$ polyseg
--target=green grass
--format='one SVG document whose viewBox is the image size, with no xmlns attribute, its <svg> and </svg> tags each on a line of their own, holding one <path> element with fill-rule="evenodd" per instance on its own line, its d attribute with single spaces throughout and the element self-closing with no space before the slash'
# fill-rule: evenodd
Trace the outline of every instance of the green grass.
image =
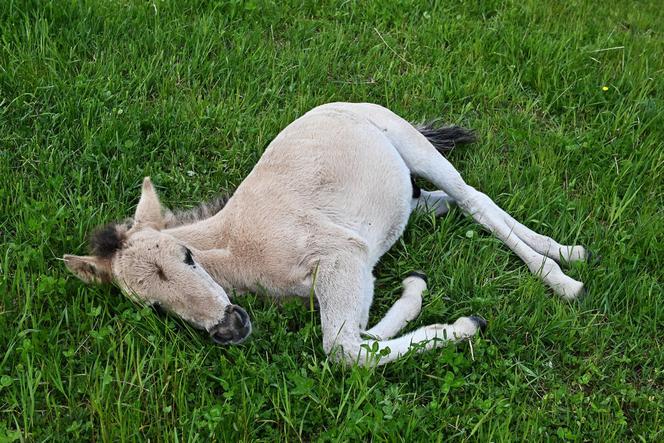
<svg viewBox="0 0 664 443">
<path fill-rule="evenodd" d="M 376 2 L 150 1 L 3 1 L 0 9 L 0 441 L 131 441 L 140 437 L 154 441 L 370 441 L 525 440 L 660 441 L 664 440 L 664 92 L 664 12 L 659 1 L 520 1 L 446 2 L 428 6 L 419 1 Z M 403 237 L 378 265 L 374 322 L 398 295 L 401 278 L 412 269 L 426 270 L 431 286 L 416 326 L 477 313 L 490 320 L 487 333 L 471 342 L 409 357 L 379 369 L 346 368 L 325 359 L 318 317 L 296 302 L 278 306 L 255 294 L 238 300 L 253 318 L 254 334 L 245 345 L 229 348 L 215 347 L 207 337 L 180 322 L 134 306 L 114 288 L 86 286 L 67 273 L 60 257 L 65 253 L 85 253 L 85 237 L 97 224 L 131 215 L 142 177 L 151 174 L 168 206 L 188 206 L 238 185 L 279 129 L 315 105 L 334 100 L 377 102 L 414 121 L 439 117 L 477 129 L 482 142 L 450 155 L 467 180 L 529 226 L 562 242 L 586 244 L 603 258 L 597 266 L 575 265 L 568 273 L 586 283 L 590 292 L 579 302 L 565 303 L 545 288 L 509 250 L 456 210 L 443 219 L 415 216 Z"/>
</svg>

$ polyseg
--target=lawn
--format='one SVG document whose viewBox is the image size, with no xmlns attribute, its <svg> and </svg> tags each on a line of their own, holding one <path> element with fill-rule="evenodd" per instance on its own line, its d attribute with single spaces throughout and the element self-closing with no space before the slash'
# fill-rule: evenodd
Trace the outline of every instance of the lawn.
<svg viewBox="0 0 664 443">
<path fill-rule="evenodd" d="M 507 440 L 664 441 L 664 11 L 659 1 L 400 1 L 388 2 L 92 0 L 32 1 L 2 0 L 0 10 L 0 441 L 406 441 Z M 317 313 L 293 301 L 279 306 L 257 293 L 236 300 L 251 315 L 255 333 L 243 346 L 217 347 L 202 333 L 177 320 L 134 305 L 113 287 L 87 286 L 68 273 L 60 257 L 65 253 L 86 253 L 86 237 L 98 224 L 132 215 L 143 176 L 151 175 L 166 205 L 186 208 L 237 186 L 281 128 L 312 107 L 330 101 L 368 101 L 383 104 L 413 122 L 436 118 L 474 128 L 481 141 L 449 154 L 466 179 L 531 228 L 564 242 L 586 244 L 602 259 L 596 265 L 573 265 L 568 274 L 585 282 L 589 292 L 577 302 L 565 302 L 553 294 L 504 246 L 457 210 L 438 220 L 426 214 L 413 217 L 404 236 L 379 264 L 372 322 L 399 296 L 401 278 L 414 268 L 426 271 L 430 285 L 416 326 L 477 314 L 489 319 L 489 328 L 481 337 L 374 369 L 350 368 L 326 360 Z"/>
</svg>

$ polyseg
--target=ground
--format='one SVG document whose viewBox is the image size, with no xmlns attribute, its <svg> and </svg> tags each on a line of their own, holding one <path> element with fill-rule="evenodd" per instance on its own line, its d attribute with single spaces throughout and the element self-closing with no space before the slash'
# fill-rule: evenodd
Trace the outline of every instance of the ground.
<svg viewBox="0 0 664 443">
<path fill-rule="evenodd" d="M 662 441 L 664 437 L 664 282 L 664 14 L 660 2 L 579 1 L 394 2 L 232 1 L 4 1 L 0 10 L 0 441 L 131 441 L 140 437 L 152 441 L 404 441 L 509 440 Z M 437 118 L 476 129 L 480 142 L 449 154 L 466 179 L 531 228 L 564 242 L 585 244 L 602 259 L 596 265 L 573 265 L 568 274 L 587 283 L 588 294 L 577 302 L 562 301 L 533 276 L 514 254 L 457 210 L 440 220 L 427 215 L 412 218 L 405 235 L 376 268 L 377 290 L 372 322 L 398 297 L 400 281 L 410 270 L 423 269 L 431 282 L 421 314 L 410 328 L 472 314 L 485 316 L 490 324 L 484 336 L 375 369 L 346 368 L 325 359 L 317 314 L 294 302 L 278 306 L 256 293 L 237 300 L 251 314 L 255 333 L 243 346 L 217 347 L 204 334 L 133 304 L 111 287 L 86 286 L 67 272 L 60 258 L 64 253 L 86 253 L 86 235 L 98 224 L 132 215 L 143 177 L 150 174 L 168 205 L 186 207 L 236 187 L 280 129 L 313 106 L 330 101 L 368 101 L 383 104 L 413 122 Z"/>
</svg>

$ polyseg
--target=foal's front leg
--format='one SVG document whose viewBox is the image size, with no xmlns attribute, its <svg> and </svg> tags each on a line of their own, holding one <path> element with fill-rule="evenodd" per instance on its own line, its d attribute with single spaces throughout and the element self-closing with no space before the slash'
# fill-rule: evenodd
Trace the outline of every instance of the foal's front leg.
<svg viewBox="0 0 664 443">
<path fill-rule="evenodd" d="M 422 294 L 426 289 L 427 286 L 424 274 L 413 272 L 403 280 L 403 292 L 401 296 L 393 305 L 382 319 L 372 328 L 362 333 L 364 335 L 379 340 L 392 338 L 404 328 L 407 324 L 418 316 L 421 310 L 422 302 Z"/>
<path fill-rule="evenodd" d="M 486 324 L 484 320 L 477 317 L 463 317 L 451 324 L 437 324 L 429 325 L 395 339 L 385 340 L 361 339 L 362 305 L 361 295 L 367 293 L 366 285 L 373 285 L 370 270 L 366 262 L 351 254 L 342 254 L 334 258 L 330 257 L 320 264 L 315 285 L 316 294 L 320 304 L 321 322 L 323 334 L 323 345 L 325 352 L 335 359 L 366 365 L 377 364 L 381 365 L 397 359 L 405 354 L 414 347 L 419 351 L 432 349 L 451 341 L 456 341 L 471 337 Z M 384 326 L 387 334 L 391 333 L 396 328 Z"/>
</svg>

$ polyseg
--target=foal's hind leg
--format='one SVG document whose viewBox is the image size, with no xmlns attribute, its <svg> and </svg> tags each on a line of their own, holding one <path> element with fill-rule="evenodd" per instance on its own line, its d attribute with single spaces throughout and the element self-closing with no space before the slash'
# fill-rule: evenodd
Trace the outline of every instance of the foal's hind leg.
<svg viewBox="0 0 664 443">
<path fill-rule="evenodd" d="M 565 275 L 555 261 L 544 254 L 552 254 L 557 261 L 564 261 L 568 259 L 584 259 L 586 255 L 583 247 L 556 247 L 561 245 L 538 241 L 539 237 L 534 237 L 528 229 L 519 224 L 488 197 L 465 183 L 458 171 L 439 153 L 431 143 L 410 124 L 390 111 L 378 106 L 366 106 L 366 116 L 397 150 L 407 165 L 412 174 L 426 178 L 455 200 L 461 209 L 470 215 L 479 223 L 499 238 L 526 263 L 529 269 L 560 295 L 571 300 L 583 292 L 583 284 Z"/>
<path fill-rule="evenodd" d="M 421 151 L 411 157 L 426 157 L 427 164 L 423 159 L 416 160 L 412 165 L 414 172 L 421 174 L 442 188 L 454 198 L 459 206 L 479 223 L 499 238 L 526 263 L 531 272 L 541 277 L 543 281 L 564 298 L 573 299 L 583 292 L 583 284 L 565 275 L 555 261 L 543 254 L 544 252 L 554 254 L 558 260 L 565 260 L 564 253 L 577 250 L 582 250 L 581 247 L 569 248 L 544 249 L 542 244 L 536 244 L 537 248 L 533 248 L 528 242 L 523 240 L 518 234 L 523 231 L 514 223 L 512 218 L 493 202 L 489 197 L 466 184 L 460 175 L 446 159 L 435 151 L 427 153 L 426 145 L 429 143 L 422 136 L 422 140 L 418 140 L 418 147 Z"/>
<path fill-rule="evenodd" d="M 504 219 L 515 235 L 538 253 L 559 262 L 566 262 L 585 261 L 587 258 L 587 253 L 584 247 L 580 246 L 573 246 L 561 245 L 551 238 L 547 236 L 539 234 L 523 225 L 505 212 Z M 414 198 L 411 203 L 412 210 L 428 212 L 433 210 L 436 216 L 441 216 L 447 213 L 452 205 L 456 204 L 455 200 L 443 191 L 432 191 L 432 192 L 421 190 L 419 198 Z"/>
<path fill-rule="evenodd" d="M 426 282 L 423 275 L 418 273 L 413 273 L 403 280 L 403 292 L 401 296 L 393 305 L 386 314 L 375 326 L 368 330 L 362 334 L 375 339 L 387 339 L 391 338 L 402 330 L 407 324 L 418 316 L 421 310 L 422 302 L 422 294 L 426 288 Z"/>
<path fill-rule="evenodd" d="M 559 262 L 567 262 L 586 261 L 589 255 L 583 246 L 573 246 L 561 245 L 551 238 L 547 236 L 536 233 L 519 222 L 505 212 L 504 217 L 506 222 L 513 230 L 515 234 L 537 252 Z"/>
<path fill-rule="evenodd" d="M 553 259 L 558 262 L 566 262 L 585 261 L 587 258 L 587 252 L 583 246 L 570 246 L 562 245 L 551 238 L 533 231 L 517 221 L 505 211 L 504 216 L 505 220 L 515 234 L 536 252 Z M 420 190 L 420 196 L 412 200 L 411 205 L 412 211 L 434 211 L 435 216 L 439 217 L 448 213 L 451 206 L 456 204 L 453 198 L 442 191 L 428 191 Z"/>
<path fill-rule="evenodd" d="M 433 211 L 436 216 L 441 216 L 449 212 L 450 207 L 455 204 L 455 200 L 443 191 L 431 191 L 420 190 L 420 194 L 418 198 L 414 198 L 411 202 L 411 209 L 413 210 L 426 212 Z"/>
<path fill-rule="evenodd" d="M 583 283 L 573 279 L 564 274 L 556 262 L 542 253 L 543 249 L 538 247 L 539 251 L 534 248 L 520 237 L 513 223 L 509 223 L 511 218 L 487 196 L 468 185 L 464 182 L 459 174 L 448 161 L 439 155 L 432 156 L 430 166 L 422 167 L 421 173 L 451 194 L 457 201 L 459 206 L 479 223 L 495 235 L 524 261 L 532 273 L 538 276 L 557 293 L 567 299 L 574 299 L 583 292 Z M 563 249 L 556 251 L 548 250 L 545 252 L 562 254 Z M 558 255 L 559 260 L 564 259 Z"/>
<path fill-rule="evenodd" d="M 528 228 L 516 220 L 506 212 L 503 211 L 503 217 L 506 223 L 519 238 L 538 253 L 559 262 L 566 262 L 585 261 L 587 258 L 587 252 L 583 246 L 573 246 L 561 245 L 551 238 L 547 236 L 540 234 Z M 456 201 L 446 193 L 440 190 L 432 192 L 421 190 L 418 198 L 414 198 L 411 202 L 411 210 L 425 212 L 434 211 L 435 216 L 441 216 L 446 214 L 449 210 L 451 206 L 456 204 Z"/>
</svg>

